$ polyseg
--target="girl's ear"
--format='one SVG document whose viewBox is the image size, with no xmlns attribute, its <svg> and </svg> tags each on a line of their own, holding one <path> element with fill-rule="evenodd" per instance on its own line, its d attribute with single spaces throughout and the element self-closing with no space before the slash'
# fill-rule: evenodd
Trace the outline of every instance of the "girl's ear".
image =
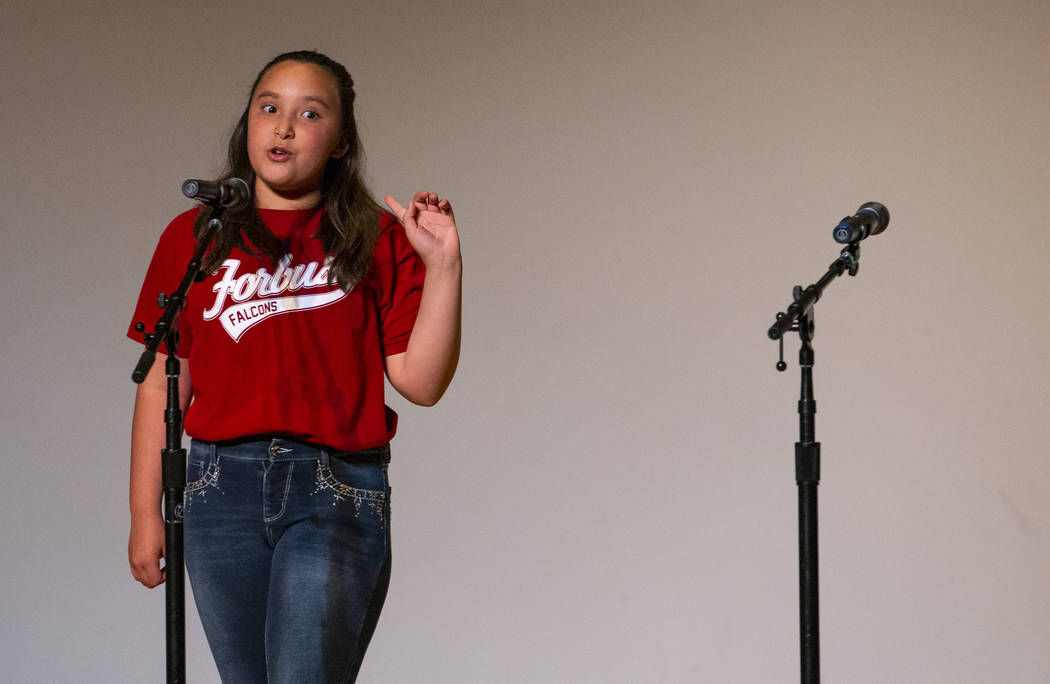
<svg viewBox="0 0 1050 684">
<path fill-rule="evenodd" d="M 341 138 L 337 146 L 333 150 L 330 156 L 336 159 L 341 158 L 347 152 L 349 145 L 345 138 Z"/>
</svg>

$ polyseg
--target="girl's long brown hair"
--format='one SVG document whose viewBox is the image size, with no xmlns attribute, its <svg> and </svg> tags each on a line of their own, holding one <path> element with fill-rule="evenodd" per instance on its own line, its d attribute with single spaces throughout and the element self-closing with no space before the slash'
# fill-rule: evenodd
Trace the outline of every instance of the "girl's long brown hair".
<svg viewBox="0 0 1050 684">
<path fill-rule="evenodd" d="M 292 61 L 317 65 L 331 75 L 337 86 L 341 115 L 341 134 L 348 146 L 346 153 L 327 162 L 321 188 L 321 205 L 324 211 L 319 231 L 314 237 L 321 240 L 325 254 L 330 257 L 329 279 L 347 290 L 367 273 L 379 232 L 379 207 L 372 198 L 364 179 L 364 158 L 353 112 L 355 96 L 352 77 L 343 65 L 316 51 L 295 51 L 279 55 L 264 66 L 255 79 L 249 94 L 249 100 L 230 138 L 226 166 L 220 178 L 242 178 L 254 189 L 255 176 L 247 152 L 247 124 L 252 95 L 265 73 L 277 63 Z M 224 218 L 224 229 L 216 238 L 202 265 L 202 271 L 207 274 L 217 269 L 235 246 L 255 255 L 268 258 L 275 264 L 284 256 L 284 246 L 262 222 L 254 205 L 251 201 L 247 206 L 227 213 Z M 198 217 L 195 227 L 197 238 L 201 239 L 210 211 L 205 209 Z"/>
</svg>

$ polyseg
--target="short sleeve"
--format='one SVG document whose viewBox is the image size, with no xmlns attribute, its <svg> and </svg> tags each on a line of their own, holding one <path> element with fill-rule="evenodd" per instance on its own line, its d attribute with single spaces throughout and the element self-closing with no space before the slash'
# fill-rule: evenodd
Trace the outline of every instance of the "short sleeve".
<svg viewBox="0 0 1050 684">
<path fill-rule="evenodd" d="M 161 293 L 169 294 L 176 289 L 185 273 L 194 248 L 193 224 L 199 209 L 194 209 L 177 216 L 162 233 L 145 277 L 137 302 L 133 317 L 127 332 L 129 338 L 144 344 L 143 334 L 134 329 L 135 324 L 141 322 L 146 328 L 146 332 L 151 332 L 163 310 L 157 305 L 157 296 Z M 179 331 L 178 356 L 187 358 L 192 345 L 192 332 L 188 326 L 180 326 L 180 320 L 176 318 L 176 327 Z"/>
<path fill-rule="evenodd" d="M 382 212 L 381 217 L 381 233 L 375 250 L 374 273 L 381 339 L 384 357 L 404 352 L 407 348 L 418 311 L 424 282 L 425 268 L 421 259 L 408 241 L 403 227 L 390 213 Z"/>
</svg>

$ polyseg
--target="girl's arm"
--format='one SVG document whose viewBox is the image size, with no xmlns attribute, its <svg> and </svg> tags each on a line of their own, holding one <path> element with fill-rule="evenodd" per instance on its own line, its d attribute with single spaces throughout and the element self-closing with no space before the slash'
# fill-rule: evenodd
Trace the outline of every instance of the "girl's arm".
<svg viewBox="0 0 1050 684">
<path fill-rule="evenodd" d="M 161 510 L 162 487 L 161 478 L 161 450 L 165 448 L 166 438 L 164 415 L 167 400 L 164 356 L 159 356 L 146 378 L 137 388 L 132 428 L 130 480 L 130 502 L 131 524 L 128 548 L 129 563 L 134 578 L 151 589 L 165 580 L 164 570 L 160 566 L 160 560 L 165 554 L 164 522 Z M 179 385 L 180 405 L 184 412 L 188 405 L 192 386 L 187 362 L 180 358 L 180 381 Z"/>
<path fill-rule="evenodd" d="M 440 199 L 437 194 L 423 191 L 415 194 L 407 209 L 388 195 L 386 202 L 404 226 L 408 240 L 424 262 L 426 270 L 418 313 L 406 351 L 386 357 L 386 371 L 391 384 L 408 400 L 419 405 L 430 406 L 436 403 L 450 384 L 458 363 L 461 335 L 461 300 L 462 262 L 456 225 L 451 205 L 447 199 Z"/>
</svg>

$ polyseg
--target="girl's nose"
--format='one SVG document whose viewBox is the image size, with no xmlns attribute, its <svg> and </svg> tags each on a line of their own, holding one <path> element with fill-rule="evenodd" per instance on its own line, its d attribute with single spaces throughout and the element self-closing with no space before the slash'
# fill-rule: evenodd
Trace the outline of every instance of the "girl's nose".
<svg viewBox="0 0 1050 684">
<path fill-rule="evenodd" d="M 278 138 L 283 139 L 294 138 L 294 129 L 290 122 L 284 121 L 278 121 L 275 125 L 274 133 Z"/>
</svg>

